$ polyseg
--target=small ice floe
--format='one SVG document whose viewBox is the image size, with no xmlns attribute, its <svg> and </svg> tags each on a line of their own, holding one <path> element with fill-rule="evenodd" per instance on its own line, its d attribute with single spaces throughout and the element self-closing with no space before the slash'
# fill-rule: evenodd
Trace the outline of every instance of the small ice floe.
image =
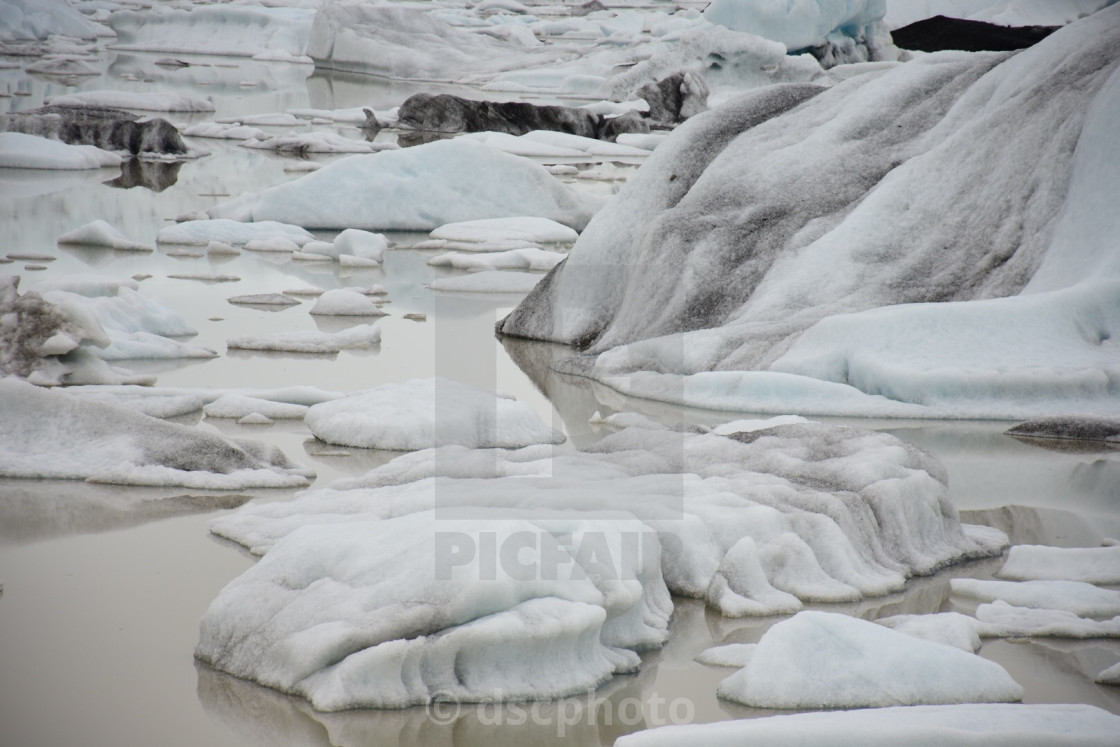
<svg viewBox="0 0 1120 747">
<path fill-rule="evenodd" d="M 1041 609 L 1064 610 L 1085 617 L 1111 617 L 1120 615 L 1120 591 L 1102 588 L 1086 582 L 1059 580 L 1002 581 L 963 578 L 955 578 L 950 581 L 952 594 L 986 602 L 1002 601 L 1018 607 Z"/>
<path fill-rule="evenodd" d="M 239 418 L 236 422 L 240 425 L 271 425 L 275 422 L 270 418 L 260 413 L 254 412 Z"/>
<path fill-rule="evenodd" d="M 290 113 L 273 112 L 269 113 L 243 115 L 235 117 L 228 117 L 218 118 L 214 121 L 219 124 L 231 124 L 255 126 L 298 126 L 304 124 L 302 120 Z"/>
<path fill-rule="evenodd" d="M 724 645 L 706 649 L 696 656 L 693 661 L 710 666 L 716 666 L 742 668 L 748 664 L 757 644 L 748 644 L 738 643 Z"/>
<path fill-rule="evenodd" d="M 230 297 L 227 301 L 232 304 L 247 305 L 274 306 L 287 307 L 285 306 L 299 305 L 299 301 L 281 293 L 266 293 L 262 294 L 253 294 Z"/>
<path fill-rule="evenodd" d="M 79 108 L 112 108 L 148 111 L 173 112 L 215 112 L 214 105 L 208 100 L 177 94 L 162 92 L 140 92 L 101 90 L 79 92 L 54 96 L 46 99 L 46 105 Z"/>
<path fill-rule="evenodd" d="M 370 348 L 380 342 L 381 332 L 377 326 L 371 324 L 355 326 L 335 333 L 328 333 L 311 330 L 302 330 L 276 333 L 264 336 L 244 336 L 228 339 L 227 348 L 233 349 L 268 352 L 311 354 L 336 354 L 342 350 Z"/>
<path fill-rule="evenodd" d="M 312 407 L 304 419 L 312 433 L 325 442 L 345 446 L 402 450 L 416 450 L 444 444 L 457 444 L 475 448 L 505 447 L 512 448 L 533 444 L 563 442 L 564 436 L 543 423 L 529 405 L 447 379 L 418 379 L 401 384 L 387 384 L 337 400 Z"/>
<path fill-rule="evenodd" d="M 212 283 L 239 282 L 242 279 L 238 276 L 216 273 L 177 273 L 167 275 L 168 278 L 173 279 L 192 280 L 201 282 Z"/>
<path fill-rule="evenodd" d="M 245 140 L 254 139 L 263 139 L 268 137 L 266 133 L 258 128 L 238 123 L 201 122 L 189 126 L 181 130 L 181 134 L 186 136 L 219 139 Z"/>
<path fill-rule="evenodd" d="M 479 293 L 512 294 L 524 294 L 533 289 L 541 279 L 541 274 L 493 270 L 452 277 L 438 278 L 432 281 L 429 286 L 433 291 Z"/>
<path fill-rule="evenodd" d="M 718 696 L 753 707 L 792 709 L 850 708 L 940 704 L 1013 702 L 1022 699 L 1024 689 L 998 664 L 954 647 L 917 638 L 867 621 L 832 612 L 804 611 L 771 627 L 761 638 L 745 667 L 723 681 L 718 688 Z"/>
<path fill-rule="evenodd" d="M 104 247 L 119 250 L 152 252 L 152 247 L 135 241 L 127 237 L 118 229 L 104 220 L 98 219 L 64 234 L 57 239 L 57 243 L 89 246 Z"/>
<path fill-rule="evenodd" d="M 373 142 L 346 137 L 336 133 L 324 132 L 313 132 L 270 137 L 246 139 L 241 143 L 242 147 L 265 150 L 270 150 L 285 154 L 324 153 L 375 153 L 381 151 L 398 149 L 398 145 L 386 142 Z"/>
<path fill-rule="evenodd" d="M 0 168 L 38 169 L 45 170 L 80 170 L 119 166 L 123 160 L 120 155 L 89 145 L 73 145 L 42 137 L 16 132 L 0 132 Z"/>
<path fill-rule="evenodd" d="M 1120 685 L 1120 662 L 1099 673 L 1094 681 L 1099 684 Z M 2 593 L 2 586 L 0 586 L 0 593 Z"/>
<path fill-rule="evenodd" d="M 1065 548 L 1036 545 L 1017 545 L 1010 548 L 1005 564 L 995 575 L 1001 578 L 1014 580 L 1047 579 L 1080 581 L 1093 584 L 1120 584 L 1120 545 L 1091 548 Z"/>
<path fill-rule="evenodd" d="M 978 630 L 981 637 L 1030 637 L 1093 638 L 1120 637 L 1120 615 L 1103 621 L 1087 618 L 1065 610 L 1038 609 L 1015 606 L 998 600 L 989 604 L 981 604 L 976 611 L 976 617 L 980 624 Z"/>
<path fill-rule="evenodd" d="M 451 252 L 439 255 L 429 260 L 428 264 L 435 266 L 444 266 L 467 270 L 517 270 L 548 271 L 567 256 L 562 253 L 533 248 L 526 248 L 497 252 L 466 253 L 460 252 Z"/>
<path fill-rule="evenodd" d="M 321 294 L 310 311 L 311 315 L 338 316 L 382 316 L 386 315 L 372 298 L 358 291 L 349 289 L 332 289 Z"/>
<path fill-rule="evenodd" d="M 205 415 L 210 418 L 240 419 L 253 414 L 262 415 L 272 420 L 279 419 L 302 419 L 308 409 L 307 405 L 269 400 L 243 394 L 227 393 L 207 405 L 203 409 Z"/>
<path fill-rule="evenodd" d="M 157 235 L 157 242 L 161 244 L 207 245 L 212 241 L 218 241 L 232 245 L 243 245 L 252 240 L 266 240 L 278 237 L 288 238 L 299 247 L 314 239 L 313 235 L 299 226 L 273 221 L 244 222 L 225 219 L 200 219 L 181 222 L 161 229 Z"/>
</svg>

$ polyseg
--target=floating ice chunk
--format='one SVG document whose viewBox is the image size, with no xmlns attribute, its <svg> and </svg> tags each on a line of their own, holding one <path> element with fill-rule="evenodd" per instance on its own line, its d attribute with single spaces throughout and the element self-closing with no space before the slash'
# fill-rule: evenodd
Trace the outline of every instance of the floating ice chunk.
<svg viewBox="0 0 1120 747">
<path fill-rule="evenodd" d="M 747 665 L 757 644 L 746 644 L 738 643 L 724 645 L 706 649 L 693 659 L 698 662 L 705 665 L 741 668 Z"/>
<path fill-rule="evenodd" d="M 324 132 L 314 132 L 288 135 L 246 139 L 240 144 L 245 148 L 268 150 L 291 154 L 316 153 L 372 153 L 399 148 L 396 144 L 384 142 L 372 142 L 345 137 L 336 133 Z"/>
<path fill-rule="evenodd" d="M 246 415 L 238 419 L 237 422 L 240 425 L 270 425 L 274 424 L 274 420 L 263 414 L 255 412 Z"/>
<path fill-rule="evenodd" d="M 450 253 L 439 255 L 429 260 L 428 264 L 435 266 L 445 266 L 466 270 L 490 270 L 509 269 L 543 271 L 549 270 L 565 258 L 566 254 L 540 249 L 526 248 L 497 252 Z"/>
<path fill-rule="evenodd" d="M 369 348 L 379 343 L 381 339 L 380 327 L 370 325 L 357 325 L 335 333 L 327 333 L 314 330 L 304 330 L 276 333 L 264 336 L 243 336 L 232 338 L 227 341 L 227 347 L 232 349 L 311 354 L 334 354 L 346 349 L 360 349 Z"/>
<path fill-rule="evenodd" d="M 274 401 L 245 395 L 229 393 L 223 395 L 203 408 L 205 416 L 213 418 L 230 418 L 234 419 L 243 418 L 251 414 L 258 414 L 263 415 L 272 420 L 277 419 L 302 419 L 309 408 L 305 405 Z"/>
<path fill-rule="evenodd" d="M 253 239 L 246 242 L 243 248 L 248 251 L 269 252 L 294 252 L 300 250 L 300 244 L 287 236 L 271 236 L 273 237 Z"/>
<path fill-rule="evenodd" d="M 435 291 L 481 293 L 527 293 L 540 281 L 542 276 L 538 274 L 497 270 L 491 270 L 460 276 L 437 278 L 430 283 L 429 287 Z"/>
<path fill-rule="evenodd" d="M 1015 606 L 1002 601 L 997 601 L 989 604 L 981 604 L 976 611 L 976 617 L 979 622 L 978 631 L 982 637 L 1038 637 L 1089 638 L 1120 637 L 1120 616 L 1101 621 L 1082 617 L 1064 610 L 1036 609 Z"/>
<path fill-rule="evenodd" d="M 305 121 L 290 113 L 272 112 L 259 114 L 250 114 L 233 117 L 216 118 L 215 122 L 225 124 L 238 124 L 254 126 L 302 126 Z"/>
<path fill-rule="evenodd" d="M 1090 583 L 1060 580 L 1002 581 L 956 578 L 950 581 L 952 593 L 986 602 L 1000 600 L 1017 607 L 1037 608 L 1068 611 L 1083 617 L 1110 617 L 1120 615 L 1120 591 L 1104 589 Z"/>
<path fill-rule="evenodd" d="M 355 290 L 343 289 L 332 289 L 321 294 L 310 311 L 314 315 L 343 316 L 386 316 L 373 299 Z"/>
<path fill-rule="evenodd" d="M 473 220 L 445 224 L 430 232 L 430 236 L 435 239 L 444 239 L 450 241 L 487 243 L 499 240 L 522 240 L 537 243 L 571 243 L 577 240 L 579 234 L 570 227 L 549 219 L 536 217 L 512 217 L 506 218 Z"/>
<path fill-rule="evenodd" d="M 564 186 L 539 165 L 465 140 L 455 139 L 375 154 L 351 156 L 284 184 L 224 202 L 209 210 L 212 216 L 256 221 L 283 220 L 314 228 L 357 228 L 381 230 L 430 230 L 447 223 L 472 219 L 536 215 L 579 229 L 583 227 L 601 203 L 599 198 Z"/>
<path fill-rule="evenodd" d="M 731 435 L 737 433 L 742 433 L 758 431 L 781 425 L 811 422 L 801 416 L 791 415 L 784 415 L 766 419 L 738 420 L 719 425 L 712 431 L 721 435 Z"/>
<path fill-rule="evenodd" d="M 1099 684 L 1120 685 L 1120 662 L 1099 673 L 1094 681 Z"/>
<path fill-rule="evenodd" d="M 72 145 L 55 140 L 17 132 L 0 132 L 0 167 L 8 168 L 55 170 L 79 170 L 118 166 L 123 162 L 121 156 L 90 145 Z"/>
<path fill-rule="evenodd" d="M 79 479 L 123 484 L 168 485 L 221 489 L 241 489 L 257 487 L 298 487 L 308 484 L 306 477 L 290 467 L 281 453 L 266 453 L 258 445 L 240 444 L 190 427 L 162 421 L 122 407 L 77 397 L 55 390 L 45 390 L 10 378 L 0 380 L 0 418 L 5 424 L 0 440 L 0 474 L 9 477 Z"/>
<path fill-rule="evenodd" d="M 247 140 L 252 138 L 261 139 L 268 138 L 267 134 L 258 128 L 237 123 L 201 122 L 189 126 L 181 130 L 182 135 L 187 136 L 220 139 Z"/>
<path fill-rule="evenodd" d="M 105 247 L 119 250 L 140 251 L 151 251 L 152 248 L 128 238 L 118 229 L 102 219 L 97 219 L 78 228 L 64 234 L 57 239 L 58 244 L 76 244 Z"/>
<path fill-rule="evenodd" d="M 312 433 L 322 440 L 336 445 L 409 451 L 447 444 L 458 444 L 475 448 L 515 448 L 531 444 L 563 442 L 564 436 L 545 425 L 529 405 L 505 398 L 446 379 L 417 379 L 401 384 L 387 384 L 337 400 L 312 407 L 304 419 Z"/>
<path fill-rule="evenodd" d="M 273 221 L 264 221 L 249 223 L 220 218 L 207 220 L 191 220 L 161 229 L 157 236 L 157 242 L 170 244 L 207 245 L 212 241 L 217 241 L 232 245 L 242 245 L 253 240 L 284 236 L 301 246 L 314 239 L 314 236 L 299 226 Z"/>
<path fill-rule="evenodd" d="M 970 652 L 976 652 L 981 647 L 977 621 L 969 616 L 953 612 L 919 615 L 900 615 L 876 619 L 875 622 L 905 634 L 955 647 Z"/>
<path fill-rule="evenodd" d="M 338 258 L 339 263 L 342 267 L 361 268 L 378 267 L 381 263 L 373 259 L 362 257 L 357 257 L 347 254 L 340 254 Z"/>
<path fill-rule="evenodd" d="M 1120 584 L 1120 546 L 1092 548 L 1063 548 L 1038 545 L 1016 545 L 1009 550 L 1007 561 L 996 574 L 1000 578 L 1016 580 L 1047 579 L 1080 581 L 1093 584 Z"/>
<path fill-rule="evenodd" d="M 1088 417 L 1079 418 L 1071 417 L 1046 418 L 1025 422 L 1008 429 L 1006 433 L 1011 436 L 1032 438 L 1116 442 L 1120 442 L 1120 420 Z"/>
<path fill-rule="evenodd" d="M 909 636 L 874 623 L 834 613 L 804 611 L 773 626 L 763 635 L 745 667 L 719 684 L 718 696 L 755 707 L 772 708 L 831 708 L 964 703 L 1014 702 L 1022 698 L 1023 690 L 1000 665 L 956 648 Z"/>
<path fill-rule="evenodd" d="M 827 744 L 833 747 L 894 747 L 900 744 L 934 744 L 946 747 L 970 747 L 979 743 L 996 747 L 1020 747 L 1025 744 L 1101 747 L 1113 743 L 1120 724 L 1120 716 L 1090 705 L 1010 704 L 966 704 L 962 705 L 897 707 L 784 715 L 693 725 L 673 725 L 642 731 L 622 737 L 616 743 L 617 747 L 725 747 L 761 744 L 778 747 L 812 744 Z"/>
<path fill-rule="evenodd" d="M 215 112 L 214 105 L 208 100 L 165 92 L 140 92 L 100 90 L 98 91 L 85 91 L 55 96 L 46 99 L 47 105 L 80 108 L 111 108 L 167 112 Z"/>
<path fill-rule="evenodd" d="M 254 294 L 231 297 L 226 301 L 233 304 L 259 305 L 278 306 L 286 306 L 299 305 L 299 301 L 281 293 L 268 293 L 266 294 Z"/>
<path fill-rule="evenodd" d="M 373 260 L 378 262 L 382 261 L 384 252 L 388 247 L 389 242 L 383 234 L 375 233 L 354 228 L 349 228 L 340 232 L 335 238 L 333 244 L 336 255 L 349 255 L 359 258 Z"/>
</svg>

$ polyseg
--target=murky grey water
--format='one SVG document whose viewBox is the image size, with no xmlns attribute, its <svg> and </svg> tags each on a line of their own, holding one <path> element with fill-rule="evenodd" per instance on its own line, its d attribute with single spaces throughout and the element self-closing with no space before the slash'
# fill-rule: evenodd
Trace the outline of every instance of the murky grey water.
<svg viewBox="0 0 1120 747">
<path fill-rule="evenodd" d="M 679 600 L 668 645 L 647 657 L 641 674 L 617 679 L 588 698 L 529 707 L 471 707 L 431 714 L 422 709 L 317 714 L 304 702 L 196 665 L 197 620 L 221 587 L 254 562 L 243 551 L 207 535 L 209 517 L 248 500 L 284 500 L 286 493 L 224 496 L 43 481 L 6 481 L 0 488 L 0 740 L 11 745 L 208 744 L 212 745 L 529 744 L 564 741 L 607 745 L 620 734 L 674 720 L 706 721 L 763 715 L 716 699 L 715 687 L 729 671 L 693 663 L 696 653 L 718 643 L 755 641 L 775 619 L 731 620 L 714 615 L 695 600 Z M 399 248 L 388 253 L 383 267 L 354 271 L 249 252 L 223 262 L 195 258 L 57 247 L 57 235 L 101 217 L 134 239 L 154 243 L 156 232 L 183 211 L 207 208 L 220 199 L 291 179 L 285 159 L 220 141 L 197 141 L 214 155 L 183 164 L 163 191 L 106 186 L 120 176 L 116 171 L 67 174 L 0 172 L 0 218 L 10 250 L 53 254 L 46 271 L 26 271 L 18 261 L 0 269 L 24 274 L 24 288 L 41 278 L 91 272 L 119 277 L 150 273 L 140 289 L 175 308 L 200 330 L 194 341 L 223 353 L 229 336 L 317 327 L 306 302 L 279 312 L 229 305 L 228 297 L 308 286 L 386 285 L 391 300 L 379 350 L 328 357 L 232 353 L 201 363 L 138 365 L 165 386 L 268 387 L 303 383 L 344 392 L 436 374 L 514 395 L 569 434 L 572 445 L 589 444 L 604 433 L 586 422 L 595 411 L 636 410 L 663 421 L 713 424 L 743 416 L 683 410 L 627 399 L 589 382 L 552 373 L 546 365 L 562 348 L 494 339 L 493 324 L 519 299 L 515 297 L 435 295 L 424 286 L 438 273 L 425 263 L 432 254 Z M 1002 423 L 849 422 L 887 430 L 936 453 L 948 465 L 954 497 L 968 520 L 1000 526 L 1017 541 L 1084 547 L 1120 535 L 1120 452 L 1051 451 L 1005 437 Z M 414 87 L 359 77 L 309 75 L 311 68 L 192 57 L 205 65 L 169 71 L 153 65 L 154 56 L 108 54 L 102 64 L 106 76 L 82 87 L 172 91 L 213 97 L 220 116 L 310 108 L 398 105 Z M 1027 689 L 1027 702 L 1087 702 L 1120 713 L 1120 691 L 1091 683 L 1094 674 L 1120 659 L 1120 641 L 988 641 L 980 654 L 1002 663 Z M 318 472 L 320 482 L 367 471 L 393 454 L 324 449 L 300 423 L 257 427 L 204 419 L 199 427 L 270 441 Z M 952 609 L 947 580 L 954 575 L 984 576 L 998 566 L 998 560 L 964 566 L 912 582 L 904 593 L 834 609 L 865 617 Z M 0 99 L 9 110 L 32 108 L 49 95 L 74 90 L 58 83 L 0 69 L 0 89 L 30 94 Z M 171 279 L 171 274 L 208 272 L 239 276 L 234 284 Z M 428 315 L 426 323 L 404 319 L 410 311 Z M 402 247 L 420 237 L 395 235 Z"/>
</svg>

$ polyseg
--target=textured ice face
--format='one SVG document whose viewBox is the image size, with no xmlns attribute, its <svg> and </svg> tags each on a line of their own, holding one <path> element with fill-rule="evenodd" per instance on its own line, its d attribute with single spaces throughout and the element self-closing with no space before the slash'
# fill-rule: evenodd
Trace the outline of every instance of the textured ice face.
<svg viewBox="0 0 1120 747">
<path fill-rule="evenodd" d="M 1109 8 L 1016 55 L 939 53 L 888 70 L 849 79 L 817 95 L 800 87 L 769 88 L 746 95 L 680 126 L 584 232 L 567 261 L 550 274 L 500 326 L 508 334 L 586 346 L 595 360 L 573 361 L 568 368 L 635 395 L 703 407 L 773 412 L 778 399 L 783 412 L 941 417 L 1013 417 L 1027 414 L 1107 412 L 1116 405 L 1117 298 L 1114 211 L 1100 207 L 1101 195 L 1114 194 L 1117 149 L 1104 132 L 1116 120 L 1120 10 Z M 781 107 L 772 99 L 798 97 Z"/>
<path fill-rule="evenodd" d="M 672 431 L 649 424 L 620 431 L 585 452 L 556 451 L 546 444 L 498 451 L 451 446 L 408 453 L 360 477 L 307 493 L 293 501 L 255 505 L 217 519 L 211 530 L 265 556 L 259 564 L 224 590 L 204 618 L 198 655 L 216 668 L 309 698 L 317 708 L 398 707 L 440 697 L 462 700 L 557 697 L 584 689 L 636 664 L 633 652 L 663 643 L 673 593 L 704 598 L 726 615 L 773 614 L 799 610 L 804 602 L 854 600 L 898 590 L 912 574 L 927 574 L 951 562 L 997 553 L 1005 538 L 960 525 L 946 494 L 942 469 L 930 456 L 884 434 L 798 422 L 727 436 Z M 550 642 L 545 647 L 531 623 L 547 597 Z M 313 408 L 361 412 L 360 402 L 343 399 Z"/>
</svg>

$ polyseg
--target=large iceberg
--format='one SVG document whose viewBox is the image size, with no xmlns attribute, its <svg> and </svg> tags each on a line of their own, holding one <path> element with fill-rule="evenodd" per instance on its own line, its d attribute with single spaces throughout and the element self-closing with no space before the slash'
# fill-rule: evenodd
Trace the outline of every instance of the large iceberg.
<svg viewBox="0 0 1120 747">
<path fill-rule="evenodd" d="M 540 165 L 470 141 L 454 139 L 393 151 L 348 157 L 295 180 L 224 202 L 209 211 L 211 217 L 249 221 L 280 220 L 308 228 L 359 228 L 373 230 L 431 230 L 447 223 L 479 219 L 531 216 L 547 218 L 578 230 L 583 228 L 600 204 L 598 197 L 565 186 Z"/>
<path fill-rule="evenodd" d="M 959 524 L 935 460 L 891 436 L 806 422 L 729 436 L 674 431 L 649 424 L 612 434 L 587 451 L 559 451 L 546 443 L 515 450 L 447 446 L 406 454 L 362 476 L 305 493 L 293 501 L 254 505 L 216 519 L 211 530 L 265 558 L 221 593 L 204 618 L 197 655 L 218 669 L 309 698 L 318 709 L 409 705 L 437 698 L 457 700 L 550 698 L 585 690 L 637 664 L 634 652 L 661 645 L 666 637 L 671 593 L 703 598 L 735 614 L 769 614 L 797 609 L 806 601 L 850 601 L 898 590 L 912 574 L 928 574 L 951 562 L 998 553 L 1006 540 L 1001 533 Z"/>
<path fill-rule="evenodd" d="M 583 346 L 586 354 L 562 365 L 632 395 L 720 409 L 930 417 L 1017 417 L 1028 414 L 1110 414 L 1118 411 L 1120 310 L 1120 222 L 1107 202 L 1119 189 L 1120 153 L 1112 133 L 1120 110 L 1120 8 L 1109 7 L 1016 54 L 935 53 L 887 70 L 856 76 L 820 93 L 804 84 L 767 88 L 747 94 L 678 128 L 582 234 L 571 254 L 498 326 L 506 334 Z"/>
</svg>

